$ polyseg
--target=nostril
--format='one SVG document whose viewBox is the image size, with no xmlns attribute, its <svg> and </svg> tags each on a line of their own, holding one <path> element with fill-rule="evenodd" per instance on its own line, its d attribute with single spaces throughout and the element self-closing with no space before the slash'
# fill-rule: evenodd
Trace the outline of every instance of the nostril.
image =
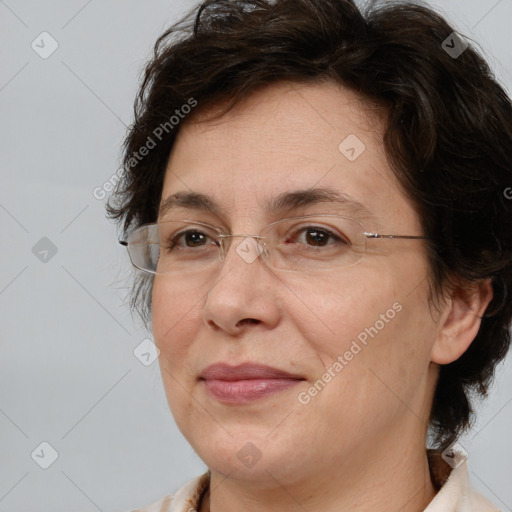
<svg viewBox="0 0 512 512">
<path fill-rule="evenodd" d="M 260 321 L 256 319 L 248 318 L 249 319 L 244 319 L 240 321 L 237 323 L 237 327 L 248 323 L 252 324 L 259 323 Z"/>
</svg>

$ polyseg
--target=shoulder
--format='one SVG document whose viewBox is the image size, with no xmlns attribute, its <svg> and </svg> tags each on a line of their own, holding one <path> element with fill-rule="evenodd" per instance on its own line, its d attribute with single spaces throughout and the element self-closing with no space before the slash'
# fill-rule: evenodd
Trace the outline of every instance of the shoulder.
<svg viewBox="0 0 512 512">
<path fill-rule="evenodd" d="M 137 509 L 131 512 L 198 512 L 202 497 L 208 488 L 209 484 L 210 475 L 209 471 L 204 474 L 193 479 L 188 482 L 172 495 L 166 495 L 158 501 L 151 504 L 145 507 Z"/>
</svg>

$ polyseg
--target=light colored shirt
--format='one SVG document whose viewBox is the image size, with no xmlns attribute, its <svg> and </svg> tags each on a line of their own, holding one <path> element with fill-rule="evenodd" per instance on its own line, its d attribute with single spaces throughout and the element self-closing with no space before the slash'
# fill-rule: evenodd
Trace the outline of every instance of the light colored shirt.
<svg viewBox="0 0 512 512">
<path fill-rule="evenodd" d="M 502 512 L 484 497 L 469 486 L 468 468 L 466 459 L 457 467 L 453 469 L 437 454 L 429 449 L 428 455 L 431 478 L 437 493 L 424 512 Z M 201 501 L 209 486 L 210 476 L 209 471 L 195 478 L 188 482 L 173 495 L 168 495 L 157 502 L 132 512 L 199 512 Z"/>
</svg>

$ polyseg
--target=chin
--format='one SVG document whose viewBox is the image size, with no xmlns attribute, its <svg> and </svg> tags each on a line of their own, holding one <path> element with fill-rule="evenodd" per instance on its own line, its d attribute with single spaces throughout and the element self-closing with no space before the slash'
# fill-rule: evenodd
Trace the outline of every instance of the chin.
<svg viewBox="0 0 512 512">
<path fill-rule="evenodd" d="M 274 441 L 265 438 L 272 429 L 266 429 L 264 433 L 250 433 L 251 428 L 245 427 L 237 433 L 228 428 L 232 438 L 219 426 L 219 437 L 211 436 L 202 436 L 195 440 L 189 438 L 189 442 L 206 466 L 212 471 L 234 480 L 238 480 L 268 487 L 269 483 L 275 485 L 276 481 L 285 482 L 297 473 L 297 468 L 305 460 L 293 447 L 297 445 L 303 445 L 303 442 L 283 443 L 281 436 Z"/>
</svg>

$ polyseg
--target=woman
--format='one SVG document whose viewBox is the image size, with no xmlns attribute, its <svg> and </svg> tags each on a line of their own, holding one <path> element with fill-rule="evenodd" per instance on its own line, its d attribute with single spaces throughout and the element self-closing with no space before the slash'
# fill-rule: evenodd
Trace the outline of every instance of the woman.
<svg viewBox="0 0 512 512">
<path fill-rule="evenodd" d="M 181 431 L 207 466 L 209 471 L 143 511 L 370 511 L 490 511 L 499 509 L 469 487 L 466 459 L 456 441 L 472 420 L 471 390 L 485 394 L 495 367 L 510 346 L 512 263 L 512 202 L 507 192 L 512 182 L 512 104 L 482 58 L 439 15 L 424 7 L 403 3 L 361 12 L 350 0 L 208 1 L 159 38 L 136 104 L 136 120 L 125 142 L 124 175 L 108 213 L 122 223 L 131 260 L 140 271 L 131 302 L 151 324 L 169 407 Z"/>
</svg>

